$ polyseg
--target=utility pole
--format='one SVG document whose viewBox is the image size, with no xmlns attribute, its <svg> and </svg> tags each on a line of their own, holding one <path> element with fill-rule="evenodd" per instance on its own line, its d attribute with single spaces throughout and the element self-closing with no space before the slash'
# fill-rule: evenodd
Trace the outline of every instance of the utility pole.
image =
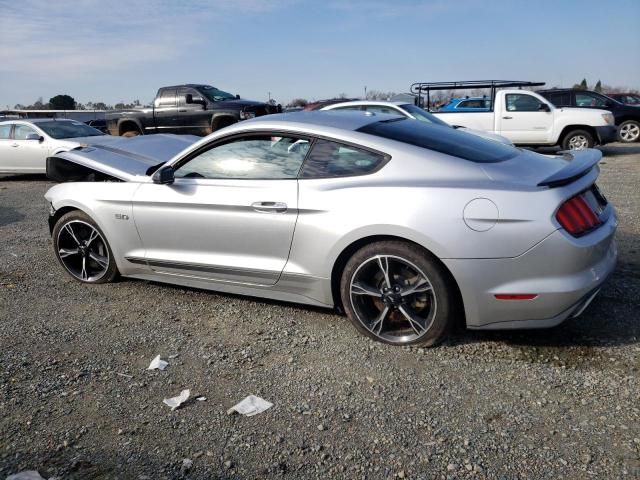
<svg viewBox="0 0 640 480">
<path fill-rule="evenodd" d="M 368 99 L 367 98 L 367 87 L 365 84 L 364 89 L 364 100 Z"/>
</svg>

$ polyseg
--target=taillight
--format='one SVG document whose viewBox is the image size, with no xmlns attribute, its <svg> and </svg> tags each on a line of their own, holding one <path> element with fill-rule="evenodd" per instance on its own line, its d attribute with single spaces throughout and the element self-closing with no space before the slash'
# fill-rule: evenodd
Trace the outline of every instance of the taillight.
<svg viewBox="0 0 640 480">
<path fill-rule="evenodd" d="M 556 214 L 556 218 L 560 225 L 568 231 L 572 236 L 579 236 L 597 227 L 601 222 L 598 217 L 581 194 L 566 201 L 559 209 Z"/>
</svg>

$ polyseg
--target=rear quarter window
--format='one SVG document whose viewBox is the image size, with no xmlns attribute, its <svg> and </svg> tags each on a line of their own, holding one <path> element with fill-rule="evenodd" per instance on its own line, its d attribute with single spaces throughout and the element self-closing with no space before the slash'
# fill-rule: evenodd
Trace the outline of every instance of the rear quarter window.
<svg viewBox="0 0 640 480">
<path fill-rule="evenodd" d="M 383 154 L 323 139 L 317 139 L 304 162 L 300 178 L 328 178 L 354 176 L 372 173 L 383 165 L 389 157 Z"/>
<path fill-rule="evenodd" d="M 494 163 L 504 161 L 516 156 L 518 152 L 516 148 L 477 136 L 469 133 L 461 132 L 451 128 L 401 118 L 399 119 L 385 120 L 369 124 L 357 130 L 359 132 L 373 135 L 420 147 L 433 151 L 453 156 L 477 163 Z"/>
</svg>

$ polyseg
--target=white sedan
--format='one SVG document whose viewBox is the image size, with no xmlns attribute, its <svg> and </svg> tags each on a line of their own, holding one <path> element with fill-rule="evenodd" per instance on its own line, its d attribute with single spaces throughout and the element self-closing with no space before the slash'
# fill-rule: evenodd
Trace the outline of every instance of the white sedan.
<svg viewBox="0 0 640 480">
<path fill-rule="evenodd" d="M 9 173 L 46 173 L 46 158 L 60 152 L 70 150 L 84 144 L 106 143 L 113 140 L 113 138 L 79 121 L 63 119 L 42 118 L 44 119 L 28 119 L 12 120 L 0 122 L 0 174 Z"/>
<path fill-rule="evenodd" d="M 451 125 L 421 108 L 410 103 L 399 101 L 382 101 L 358 100 L 331 104 L 320 109 L 323 110 L 354 110 L 396 115 L 429 123 L 453 127 L 484 138 L 508 145 L 513 145 L 510 139 L 494 133 L 459 126 Z"/>
</svg>

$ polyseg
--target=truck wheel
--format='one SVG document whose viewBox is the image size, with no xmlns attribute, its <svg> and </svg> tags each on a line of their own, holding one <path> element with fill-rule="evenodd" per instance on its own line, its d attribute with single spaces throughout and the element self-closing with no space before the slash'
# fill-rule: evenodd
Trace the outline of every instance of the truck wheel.
<svg viewBox="0 0 640 480">
<path fill-rule="evenodd" d="M 619 139 L 621 142 L 628 143 L 636 142 L 640 137 L 640 123 L 636 121 L 632 120 L 627 120 L 620 125 L 618 132 Z"/>
<path fill-rule="evenodd" d="M 588 148 L 592 148 L 594 144 L 594 140 L 592 134 L 587 131 L 583 130 L 573 130 L 566 134 L 563 140 L 561 145 L 563 150 L 580 150 Z"/>
<path fill-rule="evenodd" d="M 213 132 L 217 131 L 223 128 L 231 125 L 237 123 L 237 121 L 232 118 L 226 117 L 217 120 L 213 122 L 211 130 Z"/>
<path fill-rule="evenodd" d="M 140 135 L 140 132 L 136 130 L 128 130 L 130 131 L 123 132 L 122 135 L 124 137 L 135 137 Z"/>
</svg>

